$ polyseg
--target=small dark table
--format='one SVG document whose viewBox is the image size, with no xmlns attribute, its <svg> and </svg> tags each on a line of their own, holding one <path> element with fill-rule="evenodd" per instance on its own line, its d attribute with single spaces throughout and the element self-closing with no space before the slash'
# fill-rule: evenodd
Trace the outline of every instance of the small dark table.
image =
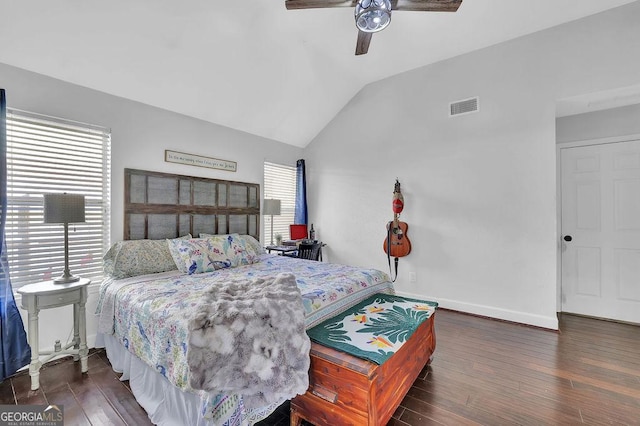
<svg viewBox="0 0 640 426">
<path fill-rule="evenodd" d="M 270 245 L 265 247 L 266 250 L 270 253 L 272 252 L 270 251 L 275 251 L 279 253 L 281 255 L 297 251 L 298 247 L 296 245 L 288 246 L 279 245 L 279 246 L 274 245 Z"/>
</svg>

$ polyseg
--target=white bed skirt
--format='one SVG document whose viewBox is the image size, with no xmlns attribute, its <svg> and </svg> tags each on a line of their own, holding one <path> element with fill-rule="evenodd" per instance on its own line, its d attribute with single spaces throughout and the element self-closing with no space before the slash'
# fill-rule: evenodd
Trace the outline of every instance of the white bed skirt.
<svg viewBox="0 0 640 426">
<path fill-rule="evenodd" d="M 199 395 L 182 391 L 171 384 L 161 375 L 128 351 L 112 336 L 98 333 L 96 339 L 96 348 L 106 348 L 107 355 L 114 371 L 122 374 L 120 381 L 129 380 L 130 387 L 137 401 L 146 411 L 151 421 L 156 425 L 169 426 L 201 426 L 213 424 L 202 417 L 200 413 L 203 404 Z"/>
</svg>

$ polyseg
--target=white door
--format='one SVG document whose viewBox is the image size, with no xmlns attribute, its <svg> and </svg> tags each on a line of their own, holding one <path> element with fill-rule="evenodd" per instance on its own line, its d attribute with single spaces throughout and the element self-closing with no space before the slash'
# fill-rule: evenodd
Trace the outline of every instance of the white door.
<svg viewBox="0 0 640 426">
<path fill-rule="evenodd" d="M 640 140 L 561 149 L 561 182 L 562 311 L 631 322 L 640 323 Z"/>
</svg>

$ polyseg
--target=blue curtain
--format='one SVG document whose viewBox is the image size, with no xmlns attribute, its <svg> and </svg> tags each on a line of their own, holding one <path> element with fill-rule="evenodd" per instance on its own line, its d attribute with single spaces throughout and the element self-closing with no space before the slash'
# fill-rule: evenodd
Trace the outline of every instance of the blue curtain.
<svg viewBox="0 0 640 426">
<path fill-rule="evenodd" d="M 294 224 L 308 224 L 306 189 L 306 182 L 305 159 L 298 159 L 296 166 L 296 188 L 295 211 Z"/>
<path fill-rule="evenodd" d="M 5 90 L 0 88 L 0 195 L 1 203 L 0 228 L 0 361 L 0 382 L 12 375 L 20 368 L 30 363 L 31 351 L 27 342 L 23 322 L 15 302 L 9 276 L 7 252 L 5 238 L 5 230 L 7 207 L 7 167 L 6 108 Z"/>
</svg>

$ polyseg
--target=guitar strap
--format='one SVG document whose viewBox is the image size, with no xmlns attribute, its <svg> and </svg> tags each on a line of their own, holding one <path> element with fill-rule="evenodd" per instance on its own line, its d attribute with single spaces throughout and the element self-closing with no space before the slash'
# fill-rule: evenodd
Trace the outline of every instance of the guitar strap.
<svg viewBox="0 0 640 426">
<path fill-rule="evenodd" d="M 390 274 L 392 277 L 392 283 L 396 282 L 397 277 L 398 265 L 399 258 L 397 257 L 394 258 L 395 274 L 392 274 L 391 263 L 391 258 L 390 254 L 391 250 L 391 229 L 393 221 L 389 221 L 387 228 L 388 229 L 387 242 L 387 248 L 386 253 L 387 251 L 388 262 Z"/>
</svg>

